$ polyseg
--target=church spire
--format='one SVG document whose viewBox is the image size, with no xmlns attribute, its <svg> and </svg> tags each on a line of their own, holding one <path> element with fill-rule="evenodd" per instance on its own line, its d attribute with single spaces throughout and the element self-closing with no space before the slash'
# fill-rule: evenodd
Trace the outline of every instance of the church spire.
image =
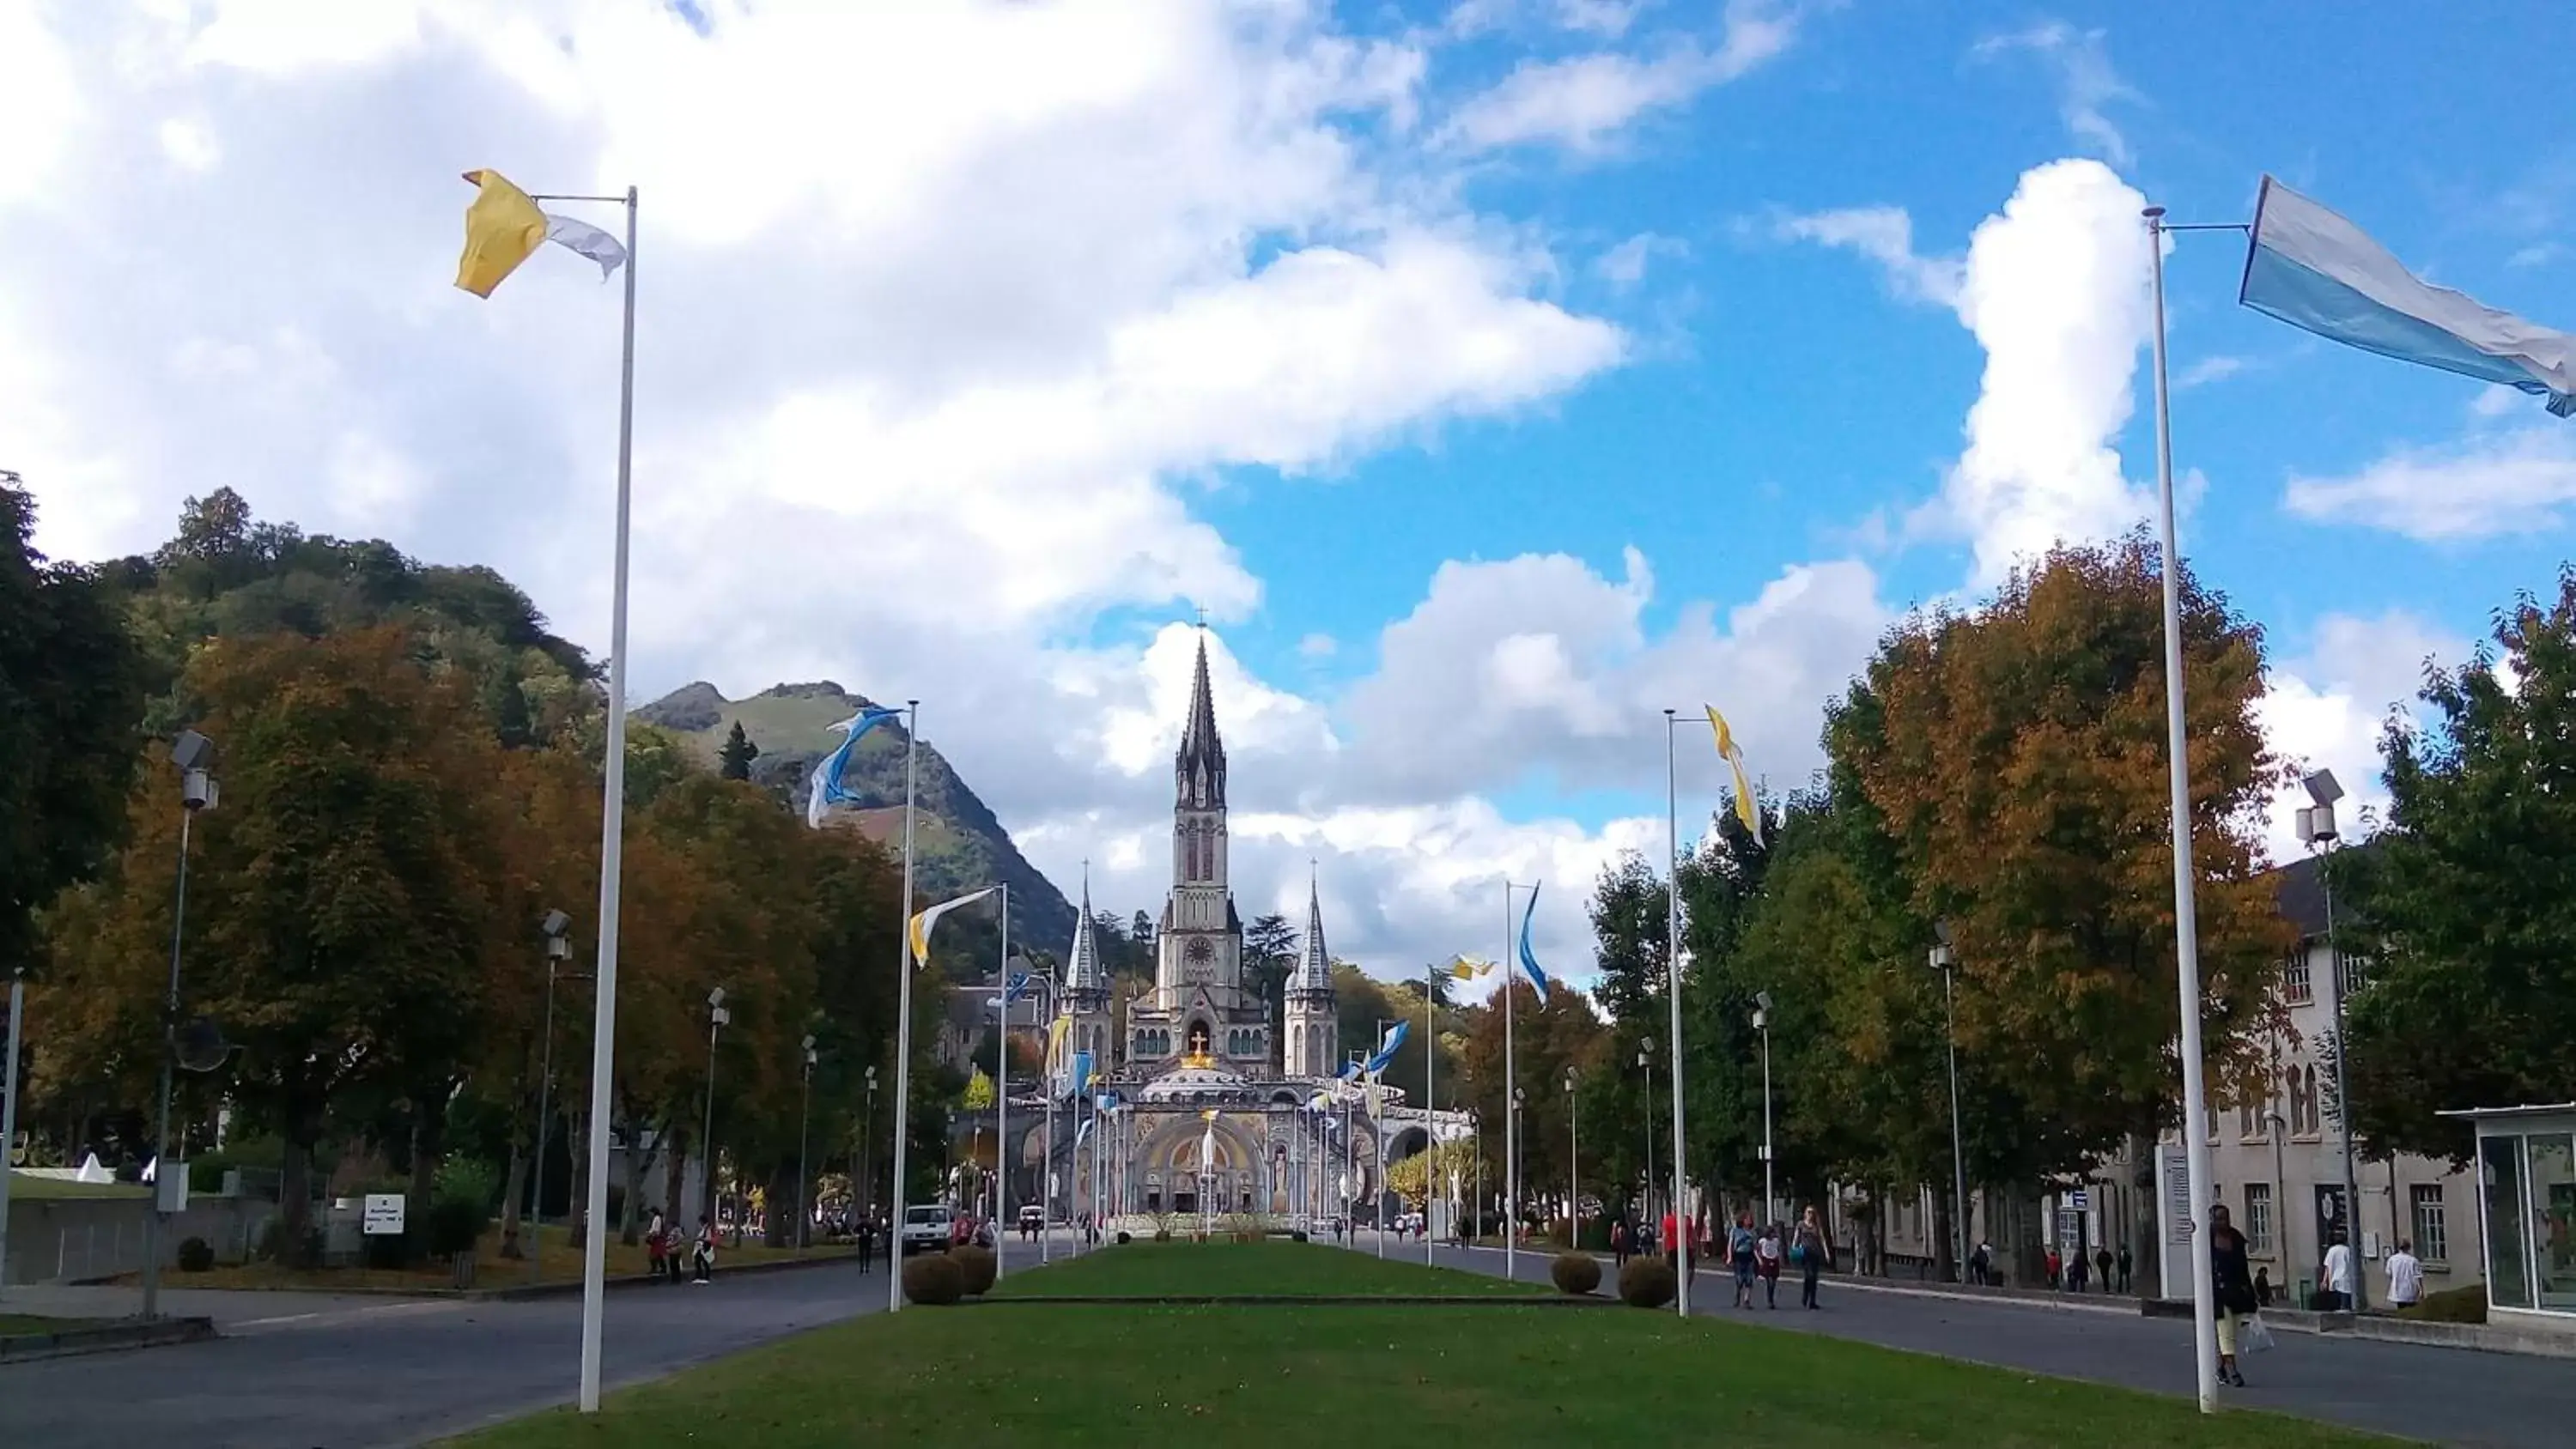
<svg viewBox="0 0 2576 1449">
<path fill-rule="evenodd" d="M 1069 950 L 1065 987 L 1068 994 L 1099 993 L 1106 990 L 1095 940 L 1092 907 L 1088 894 L 1088 869 L 1085 861 L 1080 913 L 1073 941 Z"/>
<path fill-rule="evenodd" d="M 1190 707 L 1176 759 L 1176 783 L 1181 804 L 1193 808 L 1222 809 L 1225 805 L 1225 754 L 1215 721 L 1207 655 L 1205 625 L 1201 623 Z"/>
<path fill-rule="evenodd" d="M 1311 861 L 1309 914 L 1303 949 L 1299 962 L 1285 986 L 1287 993 L 1328 993 L 1332 992 L 1331 959 L 1324 934 L 1318 889 Z"/>
</svg>

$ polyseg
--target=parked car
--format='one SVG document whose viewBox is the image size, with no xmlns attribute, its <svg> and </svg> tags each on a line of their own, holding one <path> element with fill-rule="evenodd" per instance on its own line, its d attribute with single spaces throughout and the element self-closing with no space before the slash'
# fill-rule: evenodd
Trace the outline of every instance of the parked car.
<svg viewBox="0 0 2576 1449">
<path fill-rule="evenodd" d="M 946 1251 L 951 1244 L 956 1225 L 950 1208 L 942 1204 L 921 1204 L 906 1207 L 900 1230 L 899 1242 L 901 1254 L 905 1256 L 924 1251 Z"/>
</svg>

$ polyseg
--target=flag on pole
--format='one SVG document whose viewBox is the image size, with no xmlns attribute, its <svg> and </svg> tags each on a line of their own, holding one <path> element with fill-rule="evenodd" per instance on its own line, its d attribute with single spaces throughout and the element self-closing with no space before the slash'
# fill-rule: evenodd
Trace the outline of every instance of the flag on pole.
<svg viewBox="0 0 2576 1449">
<path fill-rule="evenodd" d="M 1764 834 L 1762 817 L 1743 760 L 1742 753 L 1722 715 L 1712 706 L 1704 706 L 1713 730 L 1718 752 L 1731 769 L 1734 782 L 1734 813 L 1759 846 L 1763 843 Z"/>
<path fill-rule="evenodd" d="M 2544 327 L 2485 305 L 2458 291 L 2425 283 L 2349 220 L 2267 176 L 2263 177 L 2239 303 L 2341 343 L 2411 363 L 2447 370 L 2548 397 L 2547 410 L 2561 417 L 2576 416 L 2576 334 Z"/>
<path fill-rule="evenodd" d="M 1460 980 L 1476 980 L 1490 973 L 1494 968 L 1494 963 L 1461 954 L 1444 968 L 1446 974 Z"/>
<path fill-rule="evenodd" d="M 583 221 L 544 213 L 535 200 L 495 170 L 484 168 L 463 173 L 464 179 L 479 189 L 466 215 L 466 238 L 456 285 L 484 299 L 544 242 L 551 240 L 600 264 L 604 280 L 628 259 L 625 247 L 614 236 Z"/>
<path fill-rule="evenodd" d="M 1531 937 L 1532 926 L 1539 889 L 1538 885 L 1533 884 L 1518 936 L 1518 964 L 1534 986 L 1541 1007 L 1545 1005 L 1549 989 L 1549 979 L 1535 958 Z"/>
<path fill-rule="evenodd" d="M 862 708 L 849 719 L 832 725 L 831 730 L 844 734 L 844 740 L 817 764 L 810 780 L 806 816 L 809 827 L 820 829 L 828 806 L 855 803 L 859 797 L 842 787 L 842 778 L 857 743 L 872 727 L 899 716 L 900 711 L 871 705 Z"/>
<path fill-rule="evenodd" d="M 1200 1169 L 1202 1173 L 1212 1174 L 1214 1170 L 1214 1124 L 1219 1114 L 1214 1108 L 1202 1111 L 1204 1127 L 1201 1146 Z"/>
<path fill-rule="evenodd" d="M 1368 1075 L 1375 1075 L 1384 1071 L 1408 1036 L 1410 1019 L 1396 1021 L 1384 1035 L 1375 1053 L 1369 1058 L 1364 1070 Z"/>
<path fill-rule="evenodd" d="M 1087 1090 L 1094 1068 L 1093 1054 L 1087 1050 L 1072 1053 L 1073 1093 L 1078 1096 Z"/>
<path fill-rule="evenodd" d="M 1060 1011 L 1050 1024 L 1044 1069 L 1051 1078 L 1060 1081 L 1066 1068 L 1065 1050 L 1069 1040 L 1070 1016 Z"/>
<path fill-rule="evenodd" d="M 925 963 L 929 958 L 929 939 L 939 920 L 949 912 L 996 894 L 998 887 L 985 888 L 932 906 L 912 917 L 910 923 L 910 939 L 916 964 Z"/>
</svg>

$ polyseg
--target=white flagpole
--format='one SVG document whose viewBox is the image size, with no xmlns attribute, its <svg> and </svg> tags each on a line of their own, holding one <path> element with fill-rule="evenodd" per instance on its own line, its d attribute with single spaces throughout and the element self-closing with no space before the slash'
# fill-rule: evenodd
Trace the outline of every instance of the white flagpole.
<svg viewBox="0 0 2576 1449">
<path fill-rule="evenodd" d="M 1422 1107 L 1426 1136 L 1424 1222 L 1422 1234 L 1426 1267 L 1433 1264 L 1431 1215 L 1429 1211 L 1436 1188 L 1433 1172 L 1438 1160 L 1432 1150 L 1438 1145 L 1433 1128 L 1433 1089 L 1436 1051 L 1433 1011 L 1434 980 L 1438 969 L 1436 965 L 1426 969 L 1425 1010 L 1425 1087 Z"/>
<path fill-rule="evenodd" d="M 1674 738 L 1675 712 L 1667 708 L 1668 858 L 1667 944 L 1669 1027 L 1672 1048 L 1670 1066 L 1672 1125 L 1672 1205 L 1677 1243 L 1665 1245 L 1668 1252 L 1677 1252 L 1677 1313 L 1686 1318 L 1690 1311 L 1691 1289 L 1690 1216 L 1686 1199 L 1684 1092 L 1683 1082 L 1685 1054 L 1682 1042 L 1678 929 L 1679 907 L 1677 785 Z"/>
<path fill-rule="evenodd" d="M 1007 1198 L 1008 1178 L 1011 1166 L 1007 1125 L 1007 1098 L 1008 1036 L 1011 983 L 1009 947 L 1009 889 L 1006 881 L 1000 885 L 1000 952 L 998 1000 L 1000 1004 L 998 1030 L 996 1085 L 996 1164 L 993 1217 L 995 1276 L 997 1281 L 1004 1275 L 1004 1233 L 1010 1220 Z"/>
<path fill-rule="evenodd" d="M 1504 1189 L 1504 1230 L 1506 1254 L 1506 1280 L 1516 1278 L 1517 1202 L 1517 1138 L 1515 1117 L 1517 1109 L 1512 1093 L 1517 1081 L 1514 1065 L 1512 991 L 1516 972 L 1512 935 L 1512 883 L 1505 881 L 1505 935 L 1502 967 L 1505 1014 L 1506 1065 L 1503 1101 L 1505 1114 L 1506 1170 Z"/>
<path fill-rule="evenodd" d="M 2201 998 L 2198 964 L 2179 587 L 2165 334 L 2162 250 L 2164 208 L 2151 206 L 2143 212 L 2150 238 L 2156 419 L 2166 696 L 2179 1012 L 2179 1029 L 2190 1236 L 2198 1403 L 2204 1414 L 2217 1410 L 2216 1315 L 2212 1270 L 2205 1233 L 2210 1170 L 2203 1080 Z"/>
<path fill-rule="evenodd" d="M 906 703 L 906 790 L 904 820 L 902 890 L 898 921 L 901 938 L 893 1127 L 891 1210 L 889 1216 L 891 1266 L 901 1266 L 900 1232 L 905 1215 L 910 1039 L 914 964 L 910 924 L 914 903 L 914 832 L 918 706 L 917 698 Z M 898 1312 L 902 1309 L 901 1272 L 891 1270 L 888 1276 L 888 1312 Z"/>
<path fill-rule="evenodd" d="M 596 1413 L 600 1408 L 609 1142 L 612 1112 L 622 851 L 629 574 L 638 192 L 631 185 L 625 194 L 626 244 L 610 654 L 604 757 L 602 847 L 595 974 L 595 999 L 578 1408 L 581 1413 Z"/>
</svg>

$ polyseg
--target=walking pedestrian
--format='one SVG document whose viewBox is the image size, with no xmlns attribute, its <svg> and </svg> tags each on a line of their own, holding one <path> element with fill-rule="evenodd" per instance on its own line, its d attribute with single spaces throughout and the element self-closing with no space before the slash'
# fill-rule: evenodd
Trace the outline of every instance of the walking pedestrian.
<svg viewBox="0 0 2576 1449">
<path fill-rule="evenodd" d="M 1756 1245 L 1756 1269 L 1764 1290 L 1767 1309 L 1777 1311 L 1776 1293 L 1782 1266 L 1783 1253 L 1782 1230 L 1777 1223 L 1766 1226 Z"/>
<path fill-rule="evenodd" d="M 2218 1372 L 2222 1381 L 2241 1388 L 2246 1384 L 2238 1365 L 2238 1341 L 2241 1324 L 2257 1312 L 2259 1305 L 2248 1261 L 2246 1238 L 2233 1227 L 2226 1205 L 2214 1204 L 2210 1211 L 2209 1249 L 2214 1290 L 2220 1312 L 2217 1323 Z"/>
<path fill-rule="evenodd" d="M 666 1275 L 669 1247 L 664 1216 L 658 1208 L 649 1215 L 644 1237 L 648 1263 L 648 1280 L 658 1282 Z"/>
<path fill-rule="evenodd" d="M 1610 1239 L 1616 1267 L 1624 1268 L 1628 1258 L 1628 1231 L 1625 1219 L 1613 1219 L 1610 1231 Z"/>
<path fill-rule="evenodd" d="M 2339 1231 L 2325 1253 L 2321 1276 L 2329 1292 L 2321 1296 L 2332 1300 L 2319 1305 L 2324 1308 L 2348 1311 L 2352 1305 L 2355 1288 L 2355 1257 L 2349 1244 Z"/>
<path fill-rule="evenodd" d="M 2116 1259 L 2118 1286 L 2117 1292 L 2125 1295 L 2132 1292 L 2132 1276 L 2134 1261 L 2130 1246 L 2125 1240 L 2119 1247 Z"/>
<path fill-rule="evenodd" d="M 1809 1310 L 1819 1309 L 1818 1282 L 1821 1271 L 1831 1264 L 1831 1249 L 1816 1208 L 1812 1205 L 1807 1207 L 1797 1228 L 1791 1251 L 1802 1274 L 1802 1304 Z"/>
<path fill-rule="evenodd" d="M 1757 1272 L 1758 1245 L 1750 1210 L 1741 1210 L 1729 1232 L 1728 1259 L 1735 1281 L 1735 1307 L 1748 1310 L 1752 1307 L 1753 1288 Z"/>
<path fill-rule="evenodd" d="M 1983 1286 L 1992 1286 L 1991 1252 L 1990 1248 L 1981 1238 L 1970 1252 L 1968 1263 L 1969 1282 Z"/>
<path fill-rule="evenodd" d="M 716 1230 L 706 1217 L 700 1216 L 694 1251 L 694 1282 L 701 1284 L 710 1283 L 717 1250 Z"/>
<path fill-rule="evenodd" d="M 2423 1269 L 2420 1261 L 2412 1252 L 2410 1239 L 2400 1239 L 2393 1254 L 2386 1260 L 2385 1267 L 2388 1285 L 2386 1298 L 2391 1308 L 2401 1310 L 2415 1304 L 2421 1297 L 2423 1285 Z"/>
<path fill-rule="evenodd" d="M 2062 1255 L 2056 1247 L 2052 1246 L 2047 1249 L 2044 1259 L 2045 1275 L 2049 1286 L 2053 1291 L 2063 1288 L 2063 1279 L 2064 1267 Z"/>
<path fill-rule="evenodd" d="M 1677 1273 L 1685 1271 L 1685 1245 L 1678 1231 L 1678 1221 L 1674 1212 L 1668 1211 L 1663 1217 L 1660 1240 L 1672 1265 Z"/>
<path fill-rule="evenodd" d="M 2094 1256 L 2094 1263 L 2097 1270 L 2100 1290 L 2107 1294 L 2113 1290 L 2114 1257 L 2108 1245 L 2098 1246 Z"/>
<path fill-rule="evenodd" d="M 2072 1255 L 2066 1266 L 2067 1281 L 2066 1285 L 2069 1291 L 2080 1294 L 2086 1290 L 2089 1268 L 2085 1257 L 2079 1247 Z"/>
</svg>

